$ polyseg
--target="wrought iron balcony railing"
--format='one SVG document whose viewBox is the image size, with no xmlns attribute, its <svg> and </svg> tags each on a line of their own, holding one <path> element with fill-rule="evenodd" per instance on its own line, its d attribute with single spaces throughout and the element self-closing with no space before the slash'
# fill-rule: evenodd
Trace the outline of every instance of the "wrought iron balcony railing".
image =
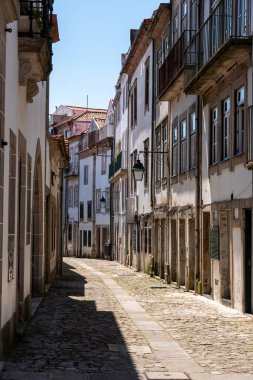
<svg viewBox="0 0 253 380">
<path fill-rule="evenodd" d="M 47 38 L 49 42 L 51 42 L 52 26 L 53 25 L 52 20 L 53 4 L 53 0 L 19 0 L 20 4 L 20 10 L 21 22 L 23 22 L 22 28 L 19 32 L 19 36 L 28 37 L 40 37 Z M 22 16 L 26 16 L 28 22 L 26 23 L 22 20 Z"/>
<path fill-rule="evenodd" d="M 249 26 L 251 25 L 251 12 L 253 11 L 243 7 L 246 2 L 241 1 L 225 0 L 221 0 L 203 25 L 191 40 L 186 50 L 184 59 L 187 66 L 194 68 L 192 77 L 202 70 L 207 63 L 230 42 L 243 43 L 250 40 Z"/>
<path fill-rule="evenodd" d="M 122 150 L 117 156 L 111 163 L 109 166 L 109 179 L 113 177 L 116 172 L 121 169 L 122 169 Z"/>
<path fill-rule="evenodd" d="M 184 54 L 187 44 L 188 39 L 189 31 L 184 31 L 173 47 L 164 61 L 162 65 L 159 70 L 159 98 L 167 88 L 168 89 L 183 67 L 184 65 Z"/>
</svg>

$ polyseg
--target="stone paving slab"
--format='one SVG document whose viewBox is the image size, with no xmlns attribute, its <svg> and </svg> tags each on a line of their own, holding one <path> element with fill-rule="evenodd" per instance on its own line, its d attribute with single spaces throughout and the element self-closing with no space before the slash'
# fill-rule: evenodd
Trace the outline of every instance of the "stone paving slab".
<svg viewBox="0 0 253 380">
<path fill-rule="evenodd" d="M 150 350 L 149 346 L 142 346 L 130 345 L 126 346 L 124 345 L 108 344 L 110 351 L 117 352 L 127 352 L 139 354 L 151 354 L 151 350 Z"/>
<path fill-rule="evenodd" d="M 157 379 L 174 379 L 170 376 L 185 375 L 192 380 L 253 380 L 253 319 L 198 296 L 184 292 L 169 286 L 165 289 L 157 286 L 157 280 L 137 272 L 135 276 L 130 275 L 133 271 L 114 262 L 95 260 L 69 258 L 64 260 L 64 274 L 50 289 L 27 328 L 21 341 L 4 365 L 0 380 L 149 380 L 147 375 Z"/>
<path fill-rule="evenodd" d="M 188 380 L 190 379 L 185 373 L 181 372 L 149 372 L 147 373 L 146 374 L 147 380 Z"/>
<path fill-rule="evenodd" d="M 142 273 L 132 277 L 120 275 L 133 272 L 133 270 L 116 263 L 115 267 L 108 267 L 105 262 L 98 260 L 82 260 L 95 270 L 100 271 L 110 277 L 116 274 L 115 282 L 137 301 L 153 321 L 157 322 L 168 335 L 168 340 L 175 340 L 180 346 L 196 363 L 195 373 L 197 377 L 201 371 L 199 379 L 215 379 L 223 374 L 229 378 L 235 375 L 240 377 L 253 379 L 253 316 L 244 314 L 215 302 L 207 298 L 169 286 L 165 289 L 153 288 L 160 281 Z M 178 371 L 183 370 L 189 363 L 184 360 L 168 360 L 167 365 L 171 366 L 171 370 Z M 151 339 L 161 339 L 159 331 L 141 331 L 151 344 Z"/>
</svg>

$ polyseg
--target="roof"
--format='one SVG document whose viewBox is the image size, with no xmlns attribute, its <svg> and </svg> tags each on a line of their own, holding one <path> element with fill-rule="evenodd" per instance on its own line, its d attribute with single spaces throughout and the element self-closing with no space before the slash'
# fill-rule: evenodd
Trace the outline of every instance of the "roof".
<svg viewBox="0 0 253 380">
<path fill-rule="evenodd" d="M 107 110 L 106 109 L 92 108 L 84 108 L 85 111 L 73 117 L 69 117 L 67 118 L 63 121 L 55 125 L 56 128 L 60 127 L 72 122 L 72 121 L 83 122 L 90 122 L 94 119 L 97 120 L 105 120 L 107 114 Z M 78 109 L 78 107 L 77 107 L 74 109 Z"/>
<path fill-rule="evenodd" d="M 94 118 L 95 122 L 98 124 L 99 128 L 100 129 L 104 127 L 105 119 L 106 118 Z"/>
<path fill-rule="evenodd" d="M 160 7 L 155 11 L 152 19 L 152 23 L 150 27 L 149 33 L 150 37 L 155 39 L 160 37 L 165 27 L 167 27 L 168 21 L 170 15 L 171 9 L 171 4 L 169 3 L 162 3 L 158 6 Z"/>
<path fill-rule="evenodd" d="M 90 121 L 93 119 L 101 119 L 105 120 L 107 114 L 107 110 L 97 109 L 86 109 L 86 111 L 79 115 L 73 118 L 75 120 L 79 122 L 86 121 Z"/>
<path fill-rule="evenodd" d="M 145 49 L 145 39 L 148 39 L 147 36 L 150 26 L 152 22 L 152 19 L 148 18 L 150 19 L 144 19 L 138 31 L 136 38 L 135 38 L 133 43 L 131 46 L 129 51 L 124 65 L 121 70 L 120 75 L 124 73 L 128 73 L 132 65 L 132 63 L 136 57 L 137 55 L 137 60 L 139 61 L 141 53 L 143 52 L 139 52 L 143 49 Z"/>
</svg>

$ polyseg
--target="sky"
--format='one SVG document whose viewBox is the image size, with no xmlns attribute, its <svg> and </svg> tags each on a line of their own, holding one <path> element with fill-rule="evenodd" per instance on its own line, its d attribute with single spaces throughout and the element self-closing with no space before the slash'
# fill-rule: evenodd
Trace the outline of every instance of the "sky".
<svg viewBox="0 0 253 380">
<path fill-rule="evenodd" d="M 110 100 L 115 96 L 115 87 L 121 68 L 121 53 L 126 53 L 130 45 L 130 29 L 138 29 L 144 19 L 151 17 L 154 10 L 158 8 L 160 1 L 155 0 L 54 0 L 54 11 L 57 15 L 60 39 L 58 43 L 53 44 L 53 71 L 50 77 L 50 113 L 54 112 L 56 106 L 65 105 L 86 106 L 88 97 L 88 107 L 107 108 Z"/>
</svg>

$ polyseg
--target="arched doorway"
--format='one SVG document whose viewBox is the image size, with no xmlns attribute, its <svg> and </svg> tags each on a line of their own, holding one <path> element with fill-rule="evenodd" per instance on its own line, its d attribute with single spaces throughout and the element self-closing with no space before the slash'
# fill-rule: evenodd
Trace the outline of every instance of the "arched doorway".
<svg viewBox="0 0 253 380">
<path fill-rule="evenodd" d="M 31 291 L 32 297 L 37 297 L 43 295 L 44 291 L 44 274 L 43 267 L 44 263 L 43 250 L 43 202 L 42 179 L 42 171 L 41 152 L 40 143 L 38 140 L 36 151 L 33 182 L 32 215 L 32 251 L 31 266 L 32 264 L 31 273 Z"/>
</svg>

